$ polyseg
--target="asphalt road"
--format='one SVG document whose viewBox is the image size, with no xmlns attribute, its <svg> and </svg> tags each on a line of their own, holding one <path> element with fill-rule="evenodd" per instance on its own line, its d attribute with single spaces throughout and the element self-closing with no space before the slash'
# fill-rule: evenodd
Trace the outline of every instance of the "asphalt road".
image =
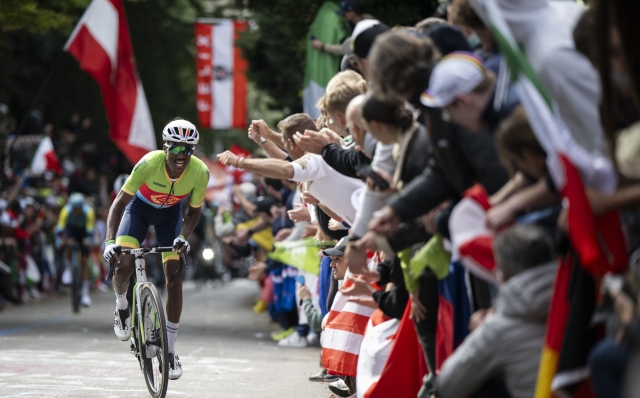
<svg viewBox="0 0 640 398">
<path fill-rule="evenodd" d="M 269 339 L 269 333 L 277 329 L 265 314 L 254 314 L 251 309 L 259 292 L 257 285 L 247 280 L 235 280 L 223 286 L 208 285 L 198 290 L 192 282 L 184 285 L 184 305 L 176 348 L 185 372 L 180 380 L 170 381 L 167 397 L 327 397 L 331 395 L 326 384 L 309 382 L 306 377 L 318 371 L 319 347 L 310 347 L 301 349 L 281 348 Z M 63 296 L 50 296 L 38 302 L 12 307 L 0 312 L 0 397 L 148 397 L 144 380 L 136 359 L 129 351 L 128 343 L 116 340 L 112 327 L 115 300 L 113 293 L 92 292 L 93 306 L 76 315 L 71 314 L 70 298 Z"/>
</svg>

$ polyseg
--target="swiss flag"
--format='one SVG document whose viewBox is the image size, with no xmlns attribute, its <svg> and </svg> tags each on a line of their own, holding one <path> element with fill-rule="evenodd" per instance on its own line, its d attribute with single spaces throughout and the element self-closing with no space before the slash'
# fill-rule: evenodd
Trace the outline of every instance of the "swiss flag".
<svg viewBox="0 0 640 398">
<path fill-rule="evenodd" d="M 92 76 L 99 83 L 110 129 L 110 136 L 132 164 L 136 164 L 146 153 L 157 148 L 151 117 L 142 85 L 137 74 L 132 47 L 122 0 L 93 0 L 72 33 L 64 48 L 79 61 L 81 68 Z"/>
<path fill-rule="evenodd" d="M 62 174 L 62 169 L 59 161 L 55 153 L 53 145 L 49 136 L 45 136 L 40 143 L 32 161 L 31 168 L 31 175 L 41 175 L 46 171 L 53 171 L 58 174 Z"/>
</svg>

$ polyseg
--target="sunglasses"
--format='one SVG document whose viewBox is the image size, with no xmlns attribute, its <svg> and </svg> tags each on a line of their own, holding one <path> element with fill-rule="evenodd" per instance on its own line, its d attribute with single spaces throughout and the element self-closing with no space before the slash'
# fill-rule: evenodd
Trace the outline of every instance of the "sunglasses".
<svg viewBox="0 0 640 398">
<path fill-rule="evenodd" d="M 178 155 L 182 153 L 186 156 L 191 156 L 194 152 L 195 148 L 190 146 L 184 146 L 180 145 L 178 146 L 172 146 L 168 148 L 168 150 L 171 154 Z"/>
</svg>

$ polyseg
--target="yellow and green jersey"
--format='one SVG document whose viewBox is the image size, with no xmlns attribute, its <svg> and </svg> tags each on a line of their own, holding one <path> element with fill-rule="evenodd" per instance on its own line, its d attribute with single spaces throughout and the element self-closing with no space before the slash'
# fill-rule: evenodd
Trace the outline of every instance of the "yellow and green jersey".
<svg viewBox="0 0 640 398">
<path fill-rule="evenodd" d="M 87 204 L 83 204 L 82 211 L 79 215 L 74 214 L 72 206 L 68 204 L 61 209 L 58 219 L 56 230 L 57 232 L 66 231 L 80 231 L 84 229 L 86 232 L 87 236 L 92 236 L 95 224 L 95 214 L 93 208 Z"/>
<path fill-rule="evenodd" d="M 209 171 L 206 165 L 193 155 L 183 174 L 173 182 L 168 174 L 165 165 L 165 153 L 161 150 L 149 152 L 137 163 L 122 189 L 126 193 L 134 195 L 147 204 L 156 208 L 166 208 L 178 204 L 182 199 L 191 194 L 189 205 L 196 208 L 202 205 L 209 179 Z"/>
</svg>

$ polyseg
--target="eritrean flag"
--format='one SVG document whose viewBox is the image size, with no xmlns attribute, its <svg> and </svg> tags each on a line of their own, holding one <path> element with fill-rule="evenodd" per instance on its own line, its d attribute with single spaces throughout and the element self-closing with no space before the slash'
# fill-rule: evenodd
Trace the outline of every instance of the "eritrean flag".
<svg viewBox="0 0 640 398">
<path fill-rule="evenodd" d="M 590 154 L 576 143 L 559 115 L 557 106 L 517 44 L 498 6 L 491 0 L 471 0 L 472 5 L 478 14 L 492 29 L 495 39 L 508 66 L 508 70 L 538 141 L 547 154 L 547 164 L 549 172 L 565 203 L 569 205 L 569 237 L 573 254 L 583 270 L 592 275 L 601 275 L 608 271 L 619 272 L 625 269 L 627 262 L 626 248 L 618 214 L 613 213 L 598 217 L 593 216 L 583 185 L 583 181 L 590 187 L 604 192 L 612 190 L 610 161 Z M 539 371 L 535 398 L 547 398 L 560 391 L 570 388 L 575 392 L 575 384 L 587 379 L 586 364 L 562 360 L 570 351 L 572 358 L 578 358 L 576 347 L 588 348 L 581 339 L 588 333 L 583 322 L 585 316 L 567 320 L 566 315 L 585 298 L 594 293 L 588 291 L 588 280 L 583 277 L 578 285 L 570 282 L 581 274 L 571 267 L 572 259 L 565 257 L 560 268 L 554 291 L 547 330 L 547 334 Z M 586 314 L 589 309 L 581 308 Z"/>
</svg>

